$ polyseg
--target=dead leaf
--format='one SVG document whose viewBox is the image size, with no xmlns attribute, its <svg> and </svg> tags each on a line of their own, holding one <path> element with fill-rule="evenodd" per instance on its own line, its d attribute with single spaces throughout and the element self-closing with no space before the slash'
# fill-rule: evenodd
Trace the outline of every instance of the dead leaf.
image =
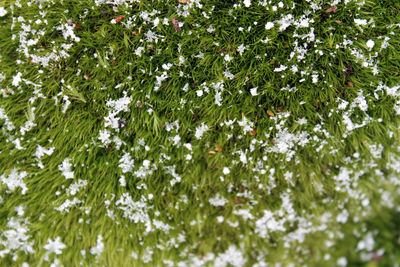
<svg viewBox="0 0 400 267">
<path fill-rule="evenodd" d="M 216 152 L 212 150 L 211 150 L 207 153 L 210 154 L 216 154 Z"/>
<path fill-rule="evenodd" d="M 338 24 L 342 24 L 342 21 L 338 20 L 334 21 Z"/>
<path fill-rule="evenodd" d="M 348 84 L 349 87 L 354 88 L 354 86 L 353 82 L 349 81 Z"/>
<path fill-rule="evenodd" d="M 249 131 L 249 135 L 251 136 L 255 136 L 257 133 L 257 131 L 255 130 L 251 130 L 253 131 Z"/>
<path fill-rule="evenodd" d="M 188 3 L 191 1 L 189 0 L 178 0 L 179 3 Z"/>
<path fill-rule="evenodd" d="M 79 24 L 76 23 L 74 26 L 74 30 L 78 31 L 83 29 L 82 28 Z"/>
<path fill-rule="evenodd" d="M 333 6 L 329 8 L 324 12 L 329 13 L 336 13 L 338 9 L 338 7 L 337 6 Z"/>
<path fill-rule="evenodd" d="M 383 257 L 378 254 L 379 253 L 374 252 L 372 255 L 372 260 L 375 261 L 380 261 L 384 259 Z"/>
<path fill-rule="evenodd" d="M 240 204 L 245 202 L 246 201 L 242 198 L 236 198 L 235 200 L 235 204 Z"/>
<path fill-rule="evenodd" d="M 116 23 L 117 23 L 123 20 L 124 18 L 124 16 L 122 15 L 120 16 L 119 16 L 114 19 Z"/>
<path fill-rule="evenodd" d="M 270 117 L 274 117 L 275 115 L 271 110 L 267 110 L 266 112 Z"/>
<path fill-rule="evenodd" d="M 222 152 L 223 150 L 221 146 L 217 144 L 216 144 L 215 148 L 218 152 Z"/>
<path fill-rule="evenodd" d="M 90 75 L 89 74 L 85 74 L 84 77 L 86 79 L 90 79 Z"/>
<path fill-rule="evenodd" d="M 181 29 L 179 25 L 179 21 L 174 17 L 172 17 L 171 19 L 171 23 L 172 22 L 174 26 L 174 30 L 177 32 L 181 31 Z"/>
</svg>

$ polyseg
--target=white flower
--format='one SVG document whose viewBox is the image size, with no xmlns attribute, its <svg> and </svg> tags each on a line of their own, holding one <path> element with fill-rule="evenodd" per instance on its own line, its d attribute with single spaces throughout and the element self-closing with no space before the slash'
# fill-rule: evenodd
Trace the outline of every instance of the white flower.
<svg viewBox="0 0 400 267">
<path fill-rule="evenodd" d="M 2 17 L 6 15 L 7 13 L 7 12 L 4 7 L 0 7 L 0 17 Z"/>
<path fill-rule="evenodd" d="M 272 29 L 274 27 L 274 23 L 273 22 L 269 22 L 265 25 L 265 29 L 268 30 Z"/>
<path fill-rule="evenodd" d="M 365 19 L 354 19 L 354 22 L 358 25 L 367 25 L 367 20 Z"/>
<path fill-rule="evenodd" d="M 259 88 L 256 87 L 251 89 L 250 88 L 250 92 L 252 96 L 257 96 L 258 95 L 257 90 Z"/>
<path fill-rule="evenodd" d="M 227 53 L 224 57 L 224 60 L 228 62 L 229 62 L 234 58 L 228 54 Z"/>
<path fill-rule="evenodd" d="M 22 80 L 21 78 L 22 74 L 21 72 L 18 72 L 17 75 L 13 76 L 13 78 L 12 85 L 17 87 Z"/>
<path fill-rule="evenodd" d="M 214 206 L 223 206 L 229 201 L 223 197 L 218 194 L 220 193 L 217 193 L 215 197 L 209 199 L 209 203 Z"/>
<path fill-rule="evenodd" d="M 245 7 L 250 7 L 251 3 L 251 0 L 244 0 L 244 3 Z"/>
<path fill-rule="evenodd" d="M 228 167 L 224 167 L 223 169 L 223 173 L 226 175 L 230 173 L 230 171 Z"/>
<path fill-rule="evenodd" d="M 47 240 L 47 244 L 44 247 L 44 249 L 48 250 L 49 253 L 53 252 L 58 255 L 59 255 L 62 253 L 62 249 L 65 249 L 66 247 L 66 245 L 61 242 L 60 237 L 55 237 L 57 238 L 53 241 L 50 239 Z"/>
<path fill-rule="evenodd" d="M 237 49 L 237 50 L 241 56 L 243 54 L 246 48 L 244 45 L 245 44 L 241 44 Z"/>
<path fill-rule="evenodd" d="M 374 41 L 370 39 L 371 40 L 368 40 L 366 44 L 367 46 L 370 50 L 374 47 L 375 43 Z"/>
<path fill-rule="evenodd" d="M 8 189 L 12 192 L 18 187 L 22 188 L 21 194 L 24 195 L 28 189 L 26 185 L 23 180 L 28 174 L 25 170 L 19 173 L 16 169 L 12 169 L 12 170 L 8 175 L 6 178 L 5 174 L 0 175 L 0 182 L 3 184 L 7 185 Z"/>
<path fill-rule="evenodd" d="M 215 31 L 215 28 L 211 25 L 207 28 L 207 32 L 211 33 Z"/>
<path fill-rule="evenodd" d="M 220 253 L 216 258 L 214 264 L 216 266 L 227 266 L 228 264 L 235 267 L 244 266 L 245 266 L 247 260 L 245 259 L 243 254 L 235 245 L 231 245 L 224 253 Z"/>
<path fill-rule="evenodd" d="M 274 69 L 274 72 L 281 72 L 287 69 L 289 67 L 283 66 L 285 65 L 280 65 L 280 67 Z"/>
<path fill-rule="evenodd" d="M 156 27 L 157 27 L 160 21 L 161 20 L 157 17 L 158 18 L 155 18 L 153 22 L 155 28 Z"/>
<path fill-rule="evenodd" d="M 346 266 L 347 266 L 347 259 L 344 257 L 342 257 L 338 259 L 337 263 L 338 265 L 343 267 Z"/>
<path fill-rule="evenodd" d="M 302 19 L 298 25 L 300 28 L 305 28 L 309 27 L 309 23 L 308 19 L 303 19 L 303 21 Z"/>
<path fill-rule="evenodd" d="M 63 164 L 58 165 L 58 169 L 62 172 L 63 176 L 65 176 L 66 179 L 73 179 L 74 175 L 74 173 L 71 169 L 72 165 L 72 163 L 70 163 L 70 159 L 66 158 L 62 163 Z"/>
<path fill-rule="evenodd" d="M 208 130 L 208 126 L 204 124 L 204 121 L 200 126 L 196 127 L 195 137 L 199 140 L 203 136 L 204 132 Z"/>
<path fill-rule="evenodd" d="M 103 252 L 104 248 L 104 243 L 102 241 L 102 236 L 100 235 L 98 235 L 97 242 L 96 246 L 91 248 L 90 251 L 90 253 L 97 256 L 101 254 Z"/>
</svg>

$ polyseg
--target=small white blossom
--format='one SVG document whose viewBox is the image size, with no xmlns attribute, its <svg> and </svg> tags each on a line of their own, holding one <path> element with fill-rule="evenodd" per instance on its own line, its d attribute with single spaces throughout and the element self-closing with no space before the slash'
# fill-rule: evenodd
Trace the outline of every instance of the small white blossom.
<svg viewBox="0 0 400 267">
<path fill-rule="evenodd" d="M 13 75 L 12 85 L 16 87 L 17 87 L 22 80 L 21 78 L 22 74 L 23 73 L 19 72 L 14 76 Z"/>
<path fill-rule="evenodd" d="M 354 21 L 356 25 L 360 25 L 364 26 L 367 25 L 367 20 L 365 19 L 354 19 Z"/>
<path fill-rule="evenodd" d="M 223 174 L 227 175 L 228 173 L 229 175 L 230 171 L 228 167 L 224 167 L 223 170 Z"/>
<path fill-rule="evenodd" d="M 104 243 L 102 241 L 102 236 L 100 235 L 98 235 L 97 242 L 96 246 L 91 248 L 90 251 L 91 254 L 94 255 L 99 256 L 104 250 Z"/>
<path fill-rule="evenodd" d="M 368 40 L 366 44 L 367 46 L 370 50 L 374 47 L 375 43 L 374 41 L 370 39 L 371 40 Z"/>
<path fill-rule="evenodd" d="M 223 197 L 218 194 L 220 193 L 217 193 L 215 197 L 209 199 L 209 203 L 214 206 L 223 206 L 229 201 Z"/>
<path fill-rule="evenodd" d="M 68 158 L 66 158 L 58 167 L 58 169 L 62 172 L 63 176 L 67 179 L 73 179 L 74 175 L 74 173 L 71 169 L 72 165 L 72 163 L 70 163 L 70 159 Z"/>
<path fill-rule="evenodd" d="M 273 22 L 269 22 L 265 25 L 265 29 L 268 30 L 272 29 L 274 27 L 274 23 Z"/>
<path fill-rule="evenodd" d="M 47 240 L 47 244 L 43 247 L 50 253 L 52 253 L 52 252 L 58 255 L 62 254 L 62 250 L 66 248 L 66 245 L 62 243 L 60 237 L 56 237 L 54 241 L 50 239 Z"/>
<path fill-rule="evenodd" d="M 259 88 L 256 87 L 251 89 L 250 88 L 250 92 L 252 96 L 257 96 L 258 95 L 257 90 Z"/>
<path fill-rule="evenodd" d="M 6 11 L 4 7 L 0 7 L 0 17 L 2 17 L 6 15 L 7 13 L 7 9 Z"/>
<path fill-rule="evenodd" d="M 196 127 L 195 137 L 198 139 L 201 139 L 202 135 L 203 137 L 204 131 L 205 133 L 208 129 L 208 126 L 204 124 L 204 121 L 200 126 Z"/>
<path fill-rule="evenodd" d="M 244 0 L 244 3 L 245 7 L 250 7 L 251 3 L 251 0 Z"/>
</svg>

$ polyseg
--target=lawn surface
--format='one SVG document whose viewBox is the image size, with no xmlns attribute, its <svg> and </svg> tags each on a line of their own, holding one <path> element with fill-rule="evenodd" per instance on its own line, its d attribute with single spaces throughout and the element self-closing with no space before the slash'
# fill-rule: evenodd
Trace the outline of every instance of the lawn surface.
<svg viewBox="0 0 400 267">
<path fill-rule="evenodd" d="M 400 126 L 400 2 L 385 0 L 234 0 L 164 0 L 160 1 L 140 0 L 0 0 L 0 266 L 360 266 L 393 266 L 400 261 Z"/>
</svg>

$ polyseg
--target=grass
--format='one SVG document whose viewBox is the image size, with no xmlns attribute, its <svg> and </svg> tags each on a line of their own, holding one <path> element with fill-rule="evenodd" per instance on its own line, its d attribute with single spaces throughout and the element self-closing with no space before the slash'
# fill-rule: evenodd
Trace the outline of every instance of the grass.
<svg viewBox="0 0 400 267">
<path fill-rule="evenodd" d="M 400 178 L 399 138 L 400 50 L 400 3 L 385 0 L 332 2 L 324 1 L 281 1 L 251 1 L 248 8 L 243 1 L 131 1 L 109 4 L 102 1 L 21 1 L 1 1 L 7 13 L 0 16 L 0 182 L 0 262 L 2 266 L 47 265 L 82 266 L 332 266 L 393 266 L 400 262 L 399 192 Z M 177 32 L 171 18 L 184 23 Z M 111 20 L 124 15 L 122 20 L 114 24 Z M 267 30 L 265 24 L 273 21 L 274 27 Z M 368 48 L 368 40 L 374 40 L 374 47 Z M 326 12 L 336 4 L 337 12 Z"/>
</svg>

